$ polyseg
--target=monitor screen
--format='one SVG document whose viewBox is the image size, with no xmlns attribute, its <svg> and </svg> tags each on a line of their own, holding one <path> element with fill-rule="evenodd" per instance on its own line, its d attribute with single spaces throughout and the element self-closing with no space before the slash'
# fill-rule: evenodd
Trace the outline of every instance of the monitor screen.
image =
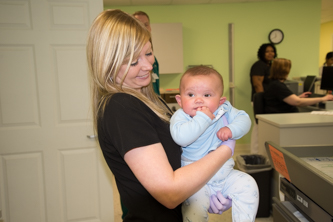
<svg viewBox="0 0 333 222">
<path fill-rule="evenodd" d="M 284 83 L 289 89 L 290 90 L 294 93 L 292 94 L 298 95 L 300 94 L 299 89 L 299 82 L 297 81 L 291 80 L 287 80 L 285 81 L 284 82 Z"/>
<path fill-rule="evenodd" d="M 333 90 L 333 66 L 329 66 L 327 67 L 323 67 L 323 69 L 321 81 L 321 87 L 319 87 L 323 90 Z"/>
<path fill-rule="evenodd" d="M 314 92 L 314 84 L 316 80 L 316 76 L 307 76 L 304 81 L 303 90 L 303 92 Z"/>
</svg>

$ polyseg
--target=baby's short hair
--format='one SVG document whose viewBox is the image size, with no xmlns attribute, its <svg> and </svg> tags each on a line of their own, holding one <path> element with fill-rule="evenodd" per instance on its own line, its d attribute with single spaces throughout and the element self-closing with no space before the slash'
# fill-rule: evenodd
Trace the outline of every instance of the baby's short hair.
<svg viewBox="0 0 333 222">
<path fill-rule="evenodd" d="M 191 76 L 210 75 L 215 75 L 219 78 L 221 82 L 222 88 L 223 90 L 224 86 L 223 79 L 220 73 L 213 68 L 212 68 L 208 66 L 202 65 L 198 65 L 200 66 L 195 66 L 188 69 L 185 72 L 181 78 L 180 83 L 180 85 L 179 90 L 181 87 L 182 81 L 185 75 L 186 76 L 188 75 Z"/>
</svg>

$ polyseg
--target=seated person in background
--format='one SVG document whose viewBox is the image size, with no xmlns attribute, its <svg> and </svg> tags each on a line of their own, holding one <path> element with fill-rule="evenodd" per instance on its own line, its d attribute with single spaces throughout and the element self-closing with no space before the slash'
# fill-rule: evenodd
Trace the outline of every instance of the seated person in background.
<svg viewBox="0 0 333 222">
<path fill-rule="evenodd" d="M 326 101 L 333 100 L 333 95 L 325 95 L 324 97 L 310 98 L 306 98 L 312 92 L 305 92 L 298 96 L 293 93 L 284 83 L 284 82 L 288 77 L 291 67 L 291 61 L 287 59 L 279 58 L 274 59 L 271 67 L 270 76 L 271 82 L 270 80 L 269 86 L 265 92 L 264 96 L 265 108 L 265 113 L 287 113 L 298 112 L 297 106 L 304 106 L 313 105 L 317 103 Z"/>
<path fill-rule="evenodd" d="M 251 121 L 247 113 L 241 110 L 234 108 L 223 96 L 223 80 L 221 75 L 214 69 L 204 66 L 197 66 L 187 70 L 180 80 L 180 95 L 176 95 L 176 99 L 181 108 L 175 112 L 170 121 L 171 134 L 176 143 L 182 146 L 183 151 L 181 162 L 183 167 L 199 160 L 222 144 L 235 147 L 235 139 L 239 139 L 247 133 L 251 126 Z M 259 194 L 257 185 L 254 179 L 249 175 L 243 172 L 233 169 L 235 164 L 233 158 L 230 158 L 206 185 L 184 202 L 182 206 L 183 217 L 183 221 L 208 221 L 208 212 L 215 212 L 212 208 L 210 210 L 210 196 L 214 194 L 223 206 L 220 213 L 228 209 L 232 206 L 232 213 L 233 221 L 254 221 L 256 216 L 259 200 Z"/>
<path fill-rule="evenodd" d="M 324 65 L 325 66 L 333 66 L 333 50 L 332 52 L 328 52 L 326 55 L 325 62 L 319 69 L 319 75 L 321 78 L 322 74 Z"/>
</svg>

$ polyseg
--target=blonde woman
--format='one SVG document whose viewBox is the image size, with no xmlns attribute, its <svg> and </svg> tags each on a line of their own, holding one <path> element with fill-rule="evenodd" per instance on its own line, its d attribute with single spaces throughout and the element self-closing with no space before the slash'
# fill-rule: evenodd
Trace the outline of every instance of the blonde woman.
<svg viewBox="0 0 333 222">
<path fill-rule="evenodd" d="M 181 168 L 181 149 L 172 139 L 169 129 L 169 119 L 172 114 L 165 104 L 154 92 L 152 87 L 151 72 L 154 59 L 150 33 L 141 23 L 132 16 L 119 10 L 105 10 L 94 21 L 88 35 L 87 58 L 91 76 L 94 122 L 100 145 L 107 163 L 115 177 L 121 199 L 129 212 L 123 221 L 137 221 L 168 222 L 182 221 L 182 217 L 180 204 L 206 184 L 209 180 L 227 160 L 231 157 L 232 151 L 229 147 L 223 144 L 214 151 L 192 164 Z"/>
</svg>

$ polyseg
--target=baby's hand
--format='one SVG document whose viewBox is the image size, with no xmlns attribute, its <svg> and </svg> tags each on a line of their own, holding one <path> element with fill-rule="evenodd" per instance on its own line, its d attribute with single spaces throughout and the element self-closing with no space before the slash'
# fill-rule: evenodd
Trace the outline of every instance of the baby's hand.
<svg viewBox="0 0 333 222">
<path fill-rule="evenodd" d="M 204 106 L 202 107 L 197 108 L 197 111 L 200 111 L 204 113 L 212 120 L 215 118 L 215 115 L 209 110 L 210 109 Z"/>
<path fill-rule="evenodd" d="M 222 141 L 226 141 L 231 138 L 232 138 L 232 134 L 231 130 L 227 127 L 222 127 L 217 133 L 217 137 Z"/>
</svg>

